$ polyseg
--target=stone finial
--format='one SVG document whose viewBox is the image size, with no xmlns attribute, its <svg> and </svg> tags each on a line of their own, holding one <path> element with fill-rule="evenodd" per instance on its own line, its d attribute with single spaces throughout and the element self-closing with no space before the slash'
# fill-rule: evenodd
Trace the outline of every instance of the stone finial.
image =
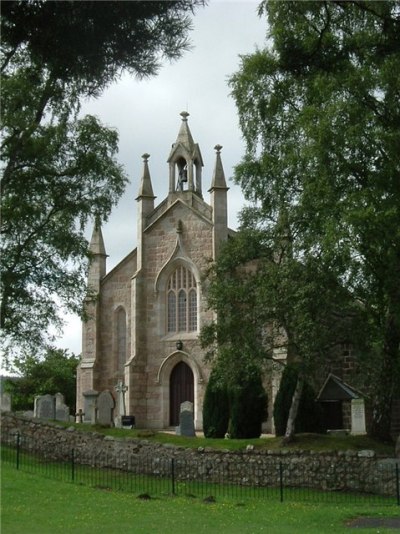
<svg viewBox="0 0 400 534">
<path fill-rule="evenodd" d="M 215 149 L 217 154 L 221 154 L 220 153 L 222 149 L 224 147 L 219 144 L 218 144 L 216 145 L 215 145 L 214 149 Z"/>
<path fill-rule="evenodd" d="M 187 117 L 190 115 L 187 111 L 183 111 L 180 113 L 180 117 L 181 116 L 183 121 L 187 121 Z"/>
<path fill-rule="evenodd" d="M 146 164 L 150 156 L 150 154 L 146 153 L 145 152 L 142 156 L 143 159 Z"/>
</svg>

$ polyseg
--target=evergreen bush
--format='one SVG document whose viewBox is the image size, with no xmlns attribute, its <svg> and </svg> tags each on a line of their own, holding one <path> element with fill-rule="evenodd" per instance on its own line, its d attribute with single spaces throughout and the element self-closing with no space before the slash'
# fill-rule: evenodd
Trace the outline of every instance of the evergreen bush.
<svg viewBox="0 0 400 534">
<path fill-rule="evenodd" d="M 267 410 L 268 398 L 263 386 L 261 376 L 259 372 L 253 372 L 247 379 L 243 379 L 242 383 L 231 389 L 230 394 L 230 420 L 229 429 L 230 437 L 237 439 L 247 439 L 260 437 L 262 430 L 262 422 L 266 420 L 268 415 Z"/>
<path fill-rule="evenodd" d="M 224 384 L 220 378 L 217 370 L 215 368 L 211 373 L 206 389 L 203 407 L 203 426 L 204 436 L 208 438 L 224 438 L 227 431 L 229 420 L 229 400 L 226 386 Z"/>
</svg>

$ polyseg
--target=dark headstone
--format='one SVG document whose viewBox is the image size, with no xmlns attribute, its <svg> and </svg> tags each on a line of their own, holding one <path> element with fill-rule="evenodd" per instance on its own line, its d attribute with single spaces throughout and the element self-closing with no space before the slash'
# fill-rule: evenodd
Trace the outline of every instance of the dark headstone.
<svg viewBox="0 0 400 534">
<path fill-rule="evenodd" d="M 96 404 L 97 408 L 97 423 L 104 426 L 112 426 L 113 416 L 113 412 L 115 404 L 114 399 L 109 390 L 101 392 L 97 398 Z"/>
<path fill-rule="evenodd" d="M 181 404 L 180 417 L 180 425 L 176 429 L 176 433 L 183 436 L 190 437 L 195 437 L 196 435 L 194 425 L 193 404 L 188 401 Z"/>
<path fill-rule="evenodd" d="M 83 392 L 84 400 L 84 422 L 94 424 L 96 423 L 96 400 L 98 396 L 98 392 L 94 390 L 88 390 Z"/>
</svg>

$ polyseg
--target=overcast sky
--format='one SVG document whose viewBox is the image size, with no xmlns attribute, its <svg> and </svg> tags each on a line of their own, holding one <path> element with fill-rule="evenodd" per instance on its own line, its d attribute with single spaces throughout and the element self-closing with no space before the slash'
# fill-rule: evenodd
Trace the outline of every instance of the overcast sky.
<svg viewBox="0 0 400 534">
<path fill-rule="evenodd" d="M 119 160 L 129 177 L 130 183 L 103 230 L 106 251 L 109 256 L 107 260 L 107 272 L 121 261 L 136 245 L 136 199 L 142 170 L 142 153 L 150 153 L 149 165 L 156 202 L 161 202 L 168 193 L 169 171 L 167 161 L 171 146 L 176 139 L 181 123 L 180 111 L 189 111 L 189 125 L 195 142 L 199 143 L 204 162 L 203 175 L 203 195 L 207 203 L 215 158 L 214 146 L 220 143 L 223 147 L 221 155 L 229 190 L 228 195 L 228 224 L 234 230 L 237 226 L 237 213 L 244 204 L 240 189 L 231 182 L 234 166 L 239 162 L 244 151 L 236 110 L 227 81 L 240 65 L 240 55 L 254 52 L 257 46 L 261 48 L 265 44 L 266 22 L 257 15 L 258 1 L 233 1 L 211 0 L 208 6 L 199 10 L 193 20 L 193 30 L 191 34 L 193 49 L 173 64 L 165 64 L 157 77 L 140 81 L 126 75 L 97 99 L 84 104 L 83 112 L 98 116 L 105 125 L 116 128 L 119 134 Z M 63 335 L 55 344 L 78 355 L 81 351 L 81 326 L 79 318 L 70 316 Z"/>
</svg>

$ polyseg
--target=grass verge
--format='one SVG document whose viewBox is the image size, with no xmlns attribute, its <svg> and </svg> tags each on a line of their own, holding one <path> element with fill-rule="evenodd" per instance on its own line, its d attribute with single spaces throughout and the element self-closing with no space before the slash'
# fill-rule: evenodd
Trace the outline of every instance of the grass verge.
<svg viewBox="0 0 400 534">
<path fill-rule="evenodd" d="M 136 429 L 105 428 L 98 425 L 72 424 L 63 423 L 59 426 L 74 426 L 77 431 L 87 431 L 96 432 L 118 438 L 136 438 L 164 444 L 168 443 L 177 446 L 192 448 L 202 447 L 207 448 L 231 450 L 244 450 L 249 443 L 259 450 L 277 450 L 282 449 L 282 437 L 263 437 L 256 439 L 214 439 L 201 437 L 191 438 L 180 436 L 167 432 Z M 373 450 L 379 455 L 394 456 L 394 444 L 383 443 L 364 435 L 360 436 L 323 434 L 298 434 L 290 445 L 285 445 L 284 450 L 312 450 L 316 451 L 339 450 L 359 450 L 368 449 Z"/>
</svg>

